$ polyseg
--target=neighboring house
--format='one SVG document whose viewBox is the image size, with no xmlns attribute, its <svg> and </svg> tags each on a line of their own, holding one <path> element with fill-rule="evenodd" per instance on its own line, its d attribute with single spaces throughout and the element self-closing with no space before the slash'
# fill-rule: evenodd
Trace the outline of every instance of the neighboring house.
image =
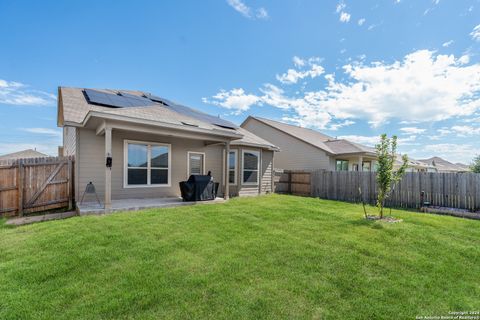
<svg viewBox="0 0 480 320">
<path fill-rule="evenodd" d="M 179 182 L 187 179 L 192 174 L 206 174 L 210 171 L 215 181 L 220 183 L 219 194 L 226 198 L 230 195 L 247 195 L 271 192 L 273 177 L 272 173 L 274 152 L 279 150 L 275 145 L 227 121 L 144 92 L 120 90 L 105 90 L 59 87 L 58 94 L 58 126 L 63 127 L 63 155 L 75 155 L 75 197 L 77 201 L 89 182 L 93 182 L 99 195 L 104 198 L 105 206 L 107 210 L 113 199 L 176 197 L 180 195 Z M 106 167 L 107 157 L 112 157 L 112 169 Z M 230 184 L 224 184 L 227 176 Z"/>
<path fill-rule="evenodd" d="M 407 166 L 406 172 L 437 172 L 437 168 L 427 163 L 408 157 L 408 168 Z M 394 164 L 394 169 L 398 169 L 403 163 L 402 156 L 398 155 L 396 160 Z"/>
<path fill-rule="evenodd" d="M 355 143 L 344 139 L 337 139 L 314 130 L 263 118 L 250 116 L 240 125 L 245 129 L 269 141 L 279 147 L 281 151 L 275 158 L 275 168 L 295 170 L 315 170 L 322 169 L 332 171 L 373 171 L 375 167 L 376 153 L 374 148 Z"/>
<path fill-rule="evenodd" d="M 461 164 L 455 164 L 448 161 L 439 157 L 431 157 L 431 158 L 419 160 L 420 161 L 428 164 L 436 168 L 438 172 L 447 173 L 466 172 L 470 171 L 469 167 L 467 165 Z"/>
<path fill-rule="evenodd" d="M 0 156 L 0 160 L 12 160 L 30 158 L 34 158 L 49 157 L 48 155 L 37 151 L 32 149 L 29 149 L 21 151 L 3 155 Z"/>
</svg>

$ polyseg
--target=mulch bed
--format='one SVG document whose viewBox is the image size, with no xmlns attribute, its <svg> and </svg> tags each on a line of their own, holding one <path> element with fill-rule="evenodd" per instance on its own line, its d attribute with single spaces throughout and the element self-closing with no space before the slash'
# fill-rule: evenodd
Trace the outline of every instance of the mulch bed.
<svg viewBox="0 0 480 320">
<path fill-rule="evenodd" d="M 367 220 L 379 221 L 383 222 L 392 223 L 396 223 L 404 221 L 402 219 L 398 219 L 390 216 L 385 216 L 382 218 L 378 217 L 380 216 L 367 215 Z"/>
</svg>

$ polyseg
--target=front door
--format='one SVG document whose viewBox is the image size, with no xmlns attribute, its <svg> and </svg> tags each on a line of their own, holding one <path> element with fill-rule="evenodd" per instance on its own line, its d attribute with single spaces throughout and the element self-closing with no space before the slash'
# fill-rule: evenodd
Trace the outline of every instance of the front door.
<svg viewBox="0 0 480 320">
<path fill-rule="evenodd" d="M 188 155 L 188 176 L 193 175 L 204 175 L 204 168 L 205 154 L 203 153 L 189 152 Z"/>
</svg>

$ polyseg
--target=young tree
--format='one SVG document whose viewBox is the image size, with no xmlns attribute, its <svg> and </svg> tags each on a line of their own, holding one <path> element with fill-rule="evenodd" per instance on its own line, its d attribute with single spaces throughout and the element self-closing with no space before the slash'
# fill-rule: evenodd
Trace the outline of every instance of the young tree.
<svg viewBox="0 0 480 320">
<path fill-rule="evenodd" d="M 473 173 L 480 173 L 480 155 L 477 155 L 473 160 L 471 165 L 470 168 Z"/>
<path fill-rule="evenodd" d="M 378 187 L 377 207 L 379 208 L 380 218 L 383 218 L 383 212 L 385 201 L 390 195 L 392 188 L 403 176 L 408 166 L 408 159 L 407 155 L 402 155 L 402 165 L 395 172 L 394 166 L 397 156 L 396 149 L 397 151 L 397 137 L 388 138 L 386 134 L 382 134 L 381 137 L 380 143 L 376 145 L 377 161 L 378 161 L 377 172 L 376 176 Z"/>
</svg>

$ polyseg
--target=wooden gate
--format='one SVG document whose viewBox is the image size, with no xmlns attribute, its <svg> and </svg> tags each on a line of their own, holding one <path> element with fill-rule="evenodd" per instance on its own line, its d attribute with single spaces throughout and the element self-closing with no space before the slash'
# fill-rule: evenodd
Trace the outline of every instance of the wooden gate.
<svg viewBox="0 0 480 320">
<path fill-rule="evenodd" d="M 49 157 L 47 158 L 42 158 L 11 160 L 6 160 L 0 161 L 0 216 L 21 216 L 26 214 L 60 208 L 64 208 L 73 209 L 74 182 L 73 184 L 74 174 L 73 173 L 74 157 Z"/>
</svg>

